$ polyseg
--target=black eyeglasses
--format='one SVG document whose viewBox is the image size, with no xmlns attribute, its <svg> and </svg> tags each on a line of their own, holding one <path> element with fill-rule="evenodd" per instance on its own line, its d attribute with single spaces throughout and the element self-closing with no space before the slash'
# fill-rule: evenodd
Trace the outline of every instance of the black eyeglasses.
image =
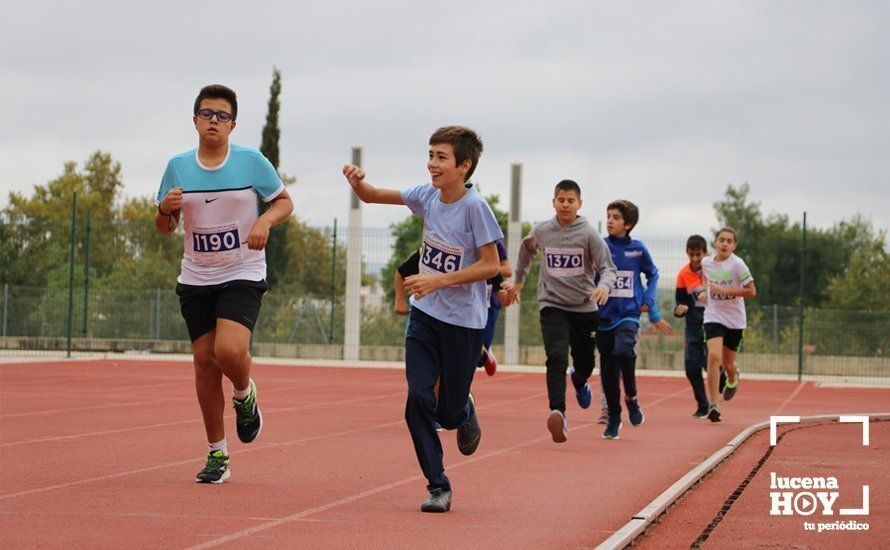
<svg viewBox="0 0 890 550">
<path fill-rule="evenodd" d="M 231 113 L 224 111 L 214 111 L 210 109 L 205 108 L 199 110 L 195 113 L 199 118 L 207 120 L 211 120 L 214 115 L 216 115 L 218 122 L 228 122 L 234 119 Z"/>
</svg>

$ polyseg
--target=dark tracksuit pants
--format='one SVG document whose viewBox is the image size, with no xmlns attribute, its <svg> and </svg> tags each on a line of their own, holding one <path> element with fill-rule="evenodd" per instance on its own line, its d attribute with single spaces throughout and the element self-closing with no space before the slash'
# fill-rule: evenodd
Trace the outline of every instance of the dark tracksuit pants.
<svg viewBox="0 0 890 550">
<path fill-rule="evenodd" d="M 568 366 L 569 348 L 575 372 L 574 377 L 576 381 L 583 384 L 591 376 L 595 363 L 595 346 L 598 323 L 598 315 L 597 311 L 587 312 L 572 312 L 549 306 L 540 310 L 540 320 L 546 355 L 547 383 L 550 410 L 558 410 L 564 413 L 566 409 L 565 395 L 566 391 L 566 373 Z"/>
<path fill-rule="evenodd" d="M 686 375 L 692 387 L 695 399 L 700 408 L 707 408 L 709 404 L 704 381 L 703 372 L 707 367 L 707 349 L 703 329 L 703 308 L 692 307 L 687 313 L 686 318 L 684 358 Z M 721 369 L 721 389 L 725 381 L 725 374 Z"/>
<path fill-rule="evenodd" d="M 444 429 L 454 430 L 466 423 L 472 410 L 468 397 L 483 339 L 483 329 L 472 329 L 450 324 L 439 320 L 414 307 L 410 312 L 410 321 L 406 338 L 406 375 L 408 390 L 405 416 L 420 467 L 428 481 L 428 490 L 439 488 L 451 490 L 450 482 L 444 472 L 442 447 L 434 422 L 438 422 Z M 438 396 L 433 392 L 437 379 L 440 383 Z"/>
<path fill-rule="evenodd" d="M 692 387 L 695 399 L 700 407 L 707 407 L 709 402 L 705 388 L 703 376 L 703 369 L 707 368 L 707 350 L 704 338 L 702 323 L 692 323 L 687 319 L 685 334 L 684 358 L 686 375 Z"/>
<path fill-rule="evenodd" d="M 596 343 L 600 353 L 602 385 L 605 394 L 610 415 L 621 415 L 621 389 L 620 384 L 623 377 L 624 383 L 625 395 L 635 397 L 637 393 L 635 374 L 636 350 L 639 339 L 639 324 L 632 321 L 623 321 L 610 330 L 602 330 L 597 333 Z"/>
</svg>

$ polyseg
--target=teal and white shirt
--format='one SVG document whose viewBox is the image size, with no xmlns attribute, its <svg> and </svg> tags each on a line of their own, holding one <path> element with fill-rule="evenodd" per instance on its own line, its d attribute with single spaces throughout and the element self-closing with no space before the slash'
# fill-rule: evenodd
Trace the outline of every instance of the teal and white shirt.
<svg viewBox="0 0 890 550">
<path fill-rule="evenodd" d="M 274 167 L 257 149 L 231 144 L 227 156 L 221 165 L 211 168 L 203 166 L 199 161 L 196 149 L 174 156 L 168 163 L 156 199 L 159 203 L 173 187 L 183 187 L 182 223 L 184 230 L 184 255 L 178 280 L 182 284 L 205 286 L 236 280 L 260 281 L 266 277 L 265 251 L 250 250 L 245 242 L 258 217 L 257 194 L 268 203 L 283 191 L 284 187 Z"/>
<path fill-rule="evenodd" d="M 743 260 L 732 253 L 725 261 L 717 261 L 714 256 L 709 256 L 702 261 L 702 268 L 708 284 L 708 293 L 704 316 L 704 323 L 719 323 L 730 329 L 746 329 L 746 312 L 743 297 L 720 294 L 720 287 L 740 289 L 754 280 L 749 269 Z"/>
</svg>

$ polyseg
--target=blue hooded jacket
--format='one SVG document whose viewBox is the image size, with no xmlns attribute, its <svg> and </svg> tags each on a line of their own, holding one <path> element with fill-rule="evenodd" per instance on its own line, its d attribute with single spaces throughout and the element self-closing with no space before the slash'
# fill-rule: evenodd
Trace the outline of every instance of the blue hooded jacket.
<svg viewBox="0 0 890 550">
<path fill-rule="evenodd" d="M 640 241 L 625 237 L 608 236 L 605 240 L 610 250 L 613 261 L 618 271 L 618 276 L 606 304 L 599 307 L 599 330 L 610 330 L 623 321 L 631 321 L 639 323 L 642 305 L 648 305 L 650 322 L 657 323 L 662 319 L 656 303 L 657 287 L 659 276 L 658 271 L 646 246 Z M 646 287 L 642 286 L 641 273 L 646 276 Z"/>
</svg>

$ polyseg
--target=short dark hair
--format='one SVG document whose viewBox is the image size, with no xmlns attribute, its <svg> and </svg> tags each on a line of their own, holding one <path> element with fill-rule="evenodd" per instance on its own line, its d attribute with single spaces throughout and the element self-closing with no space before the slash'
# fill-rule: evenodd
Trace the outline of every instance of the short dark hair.
<svg viewBox="0 0 890 550">
<path fill-rule="evenodd" d="M 726 232 L 732 234 L 734 242 L 738 242 L 737 232 L 734 228 L 727 226 L 722 226 L 715 234 L 715 240 L 722 233 Z"/>
<path fill-rule="evenodd" d="M 203 86 L 194 102 L 193 115 L 197 115 L 202 100 L 207 99 L 221 99 L 226 100 L 230 104 L 232 111 L 232 120 L 237 119 L 237 115 L 238 109 L 236 93 L 231 89 L 223 85 L 217 84 Z"/>
<path fill-rule="evenodd" d="M 559 191 L 570 191 L 575 192 L 578 198 L 582 197 L 580 187 L 575 181 L 569 179 L 565 179 L 557 183 L 554 189 L 554 198 L 558 195 Z"/>
<path fill-rule="evenodd" d="M 432 134 L 429 140 L 429 146 L 445 143 L 450 144 L 454 151 L 456 165 L 460 165 L 466 160 L 470 160 L 471 165 L 465 177 L 465 182 L 472 176 L 478 164 L 479 159 L 483 150 L 483 144 L 479 135 L 473 130 L 467 127 L 461 126 L 446 126 L 438 129 Z"/>
<path fill-rule="evenodd" d="M 707 242 L 705 238 L 700 235 L 696 234 L 691 236 L 687 239 L 686 248 L 688 250 L 700 250 L 706 252 L 707 250 Z"/>
<path fill-rule="evenodd" d="M 627 200 L 617 200 L 610 203 L 607 207 L 607 212 L 610 210 L 616 210 L 621 213 L 625 225 L 630 224 L 631 228 L 627 230 L 628 236 L 639 220 L 639 211 L 637 206 L 633 203 Z"/>
</svg>

